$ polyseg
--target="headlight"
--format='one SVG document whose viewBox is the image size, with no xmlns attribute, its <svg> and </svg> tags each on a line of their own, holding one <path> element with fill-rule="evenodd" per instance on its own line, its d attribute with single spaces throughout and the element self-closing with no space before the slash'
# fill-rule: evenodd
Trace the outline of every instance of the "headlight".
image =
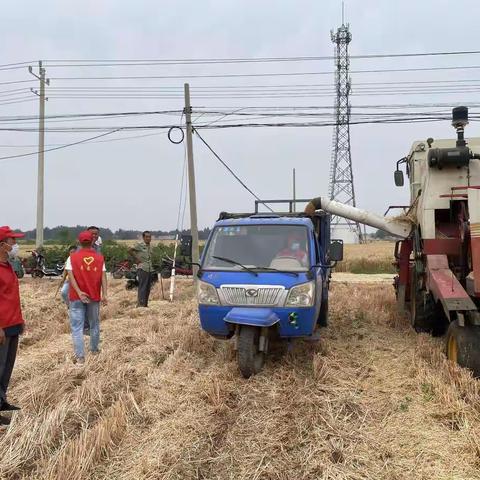
<svg viewBox="0 0 480 480">
<path fill-rule="evenodd" d="M 219 304 L 219 301 L 216 289 L 213 285 L 202 281 L 198 281 L 197 294 L 199 304 L 204 304 L 208 305 Z"/>
<path fill-rule="evenodd" d="M 288 295 L 285 305 L 287 307 L 309 307 L 313 305 L 314 301 L 315 289 L 314 282 L 309 282 L 291 288 Z"/>
</svg>

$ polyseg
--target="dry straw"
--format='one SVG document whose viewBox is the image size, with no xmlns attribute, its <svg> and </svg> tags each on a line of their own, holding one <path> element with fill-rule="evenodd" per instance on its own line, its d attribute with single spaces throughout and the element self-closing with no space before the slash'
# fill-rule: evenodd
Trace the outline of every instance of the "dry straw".
<svg viewBox="0 0 480 480">
<path fill-rule="evenodd" d="M 174 305 L 160 300 L 160 289 L 154 291 L 151 309 L 135 309 L 135 292 L 126 292 L 121 281 L 111 283 L 111 305 L 103 311 L 101 355 L 89 358 L 82 369 L 71 364 L 71 342 L 66 330 L 65 307 L 51 302 L 55 284 L 48 281 L 35 282 L 28 279 L 22 283 L 22 294 L 30 331 L 23 340 L 12 384 L 11 399 L 23 406 L 22 413 L 13 415 L 12 425 L 0 435 L 0 478 L 9 479 L 264 479 L 479 479 L 480 411 L 478 384 L 464 371 L 445 361 L 440 340 L 415 335 L 395 310 L 393 288 L 389 285 L 337 284 L 331 292 L 331 322 L 320 343 L 295 342 L 289 351 L 284 343 L 274 344 L 264 372 L 248 381 L 240 378 L 230 344 L 212 339 L 200 330 L 190 281 L 180 281 L 181 300 Z"/>
</svg>

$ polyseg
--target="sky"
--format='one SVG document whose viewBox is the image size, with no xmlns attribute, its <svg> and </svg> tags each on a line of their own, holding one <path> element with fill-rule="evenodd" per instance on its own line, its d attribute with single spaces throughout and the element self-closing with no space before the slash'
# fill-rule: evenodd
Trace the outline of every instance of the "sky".
<svg viewBox="0 0 480 480">
<path fill-rule="evenodd" d="M 232 112 L 239 109 L 251 113 L 273 107 L 333 107 L 333 59 L 317 61 L 187 65 L 59 66 L 59 59 L 70 65 L 93 60 L 140 60 L 333 56 L 330 32 L 341 24 L 341 0 L 269 0 L 220 0 L 188 1 L 138 0 L 124 3 L 117 0 L 43 0 L 41 9 L 35 0 L 2 4 L 2 65 L 23 62 L 21 68 L 0 71 L 0 127 L 23 126 L 31 131 L 0 131 L 0 158 L 37 151 L 38 98 L 27 89 L 38 88 L 38 81 L 28 73 L 28 64 L 37 69 L 37 60 L 44 60 L 48 78 L 46 116 L 122 112 L 173 111 L 168 115 L 140 115 L 124 118 L 46 119 L 45 148 L 81 141 L 128 125 L 137 129 L 117 131 L 97 140 L 45 153 L 45 226 L 95 224 L 116 229 L 172 229 L 189 226 L 189 210 L 180 208 L 185 153 L 184 146 L 169 142 L 165 129 L 150 129 L 154 126 L 174 126 L 184 123 L 182 89 L 187 80 L 190 84 L 194 122 L 200 126 L 216 120 L 212 126 L 226 124 L 219 113 L 200 116 L 199 111 Z M 310 198 L 328 194 L 333 128 L 325 127 L 208 128 L 198 132 L 260 199 L 292 197 L 292 169 L 296 168 L 297 198 Z M 479 48 L 477 25 L 478 0 L 398 1 L 346 0 L 345 11 L 352 35 L 350 55 L 413 53 L 475 50 Z M 357 206 L 382 214 L 389 205 L 408 204 L 408 187 L 394 187 L 393 176 L 396 161 L 407 154 L 413 140 L 454 137 L 449 121 L 427 123 L 351 125 L 351 144 Z M 362 90 L 361 83 L 375 82 L 476 80 L 480 75 L 474 67 L 480 65 L 480 55 L 351 59 L 352 113 L 369 105 L 444 103 L 443 112 L 458 104 L 478 102 L 478 90 L 435 93 L 431 91 L 383 94 L 379 89 Z M 211 226 L 221 211 L 252 211 L 253 198 L 197 138 L 193 137 L 199 228 Z M 1 223 L 26 230 L 36 226 L 37 155 L 10 159 L 0 159 Z M 245 88 L 271 85 L 269 92 L 299 84 L 322 84 L 324 94 L 311 96 L 245 95 Z M 358 70 L 423 68 L 461 66 L 455 70 L 403 72 L 353 73 Z M 59 77 L 166 76 L 181 78 L 66 80 Z M 317 72 L 313 75 L 198 78 L 198 75 L 225 75 L 277 73 L 287 74 Z M 86 87 L 102 88 L 100 98 L 79 98 Z M 161 88 L 174 94 L 138 98 L 140 92 Z M 467 126 L 467 136 L 480 136 L 477 122 Z M 240 95 L 231 94 L 233 85 L 244 89 Z M 30 120 L 14 121 L 14 116 L 31 116 Z M 104 95 L 121 90 L 123 98 Z M 5 84 L 22 79 L 32 83 Z M 281 118 L 258 120 L 280 122 Z M 26 88 L 23 92 L 10 92 L 17 88 Z M 368 111 L 381 112 L 376 106 Z M 205 94 L 210 87 L 215 94 Z"/>
</svg>

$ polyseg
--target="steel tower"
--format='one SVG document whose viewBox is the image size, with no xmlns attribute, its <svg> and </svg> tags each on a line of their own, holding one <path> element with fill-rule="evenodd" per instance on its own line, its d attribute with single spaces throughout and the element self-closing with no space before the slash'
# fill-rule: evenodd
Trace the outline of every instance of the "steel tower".
<svg viewBox="0 0 480 480">
<path fill-rule="evenodd" d="M 329 198 L 350 205 L 356 206 L 350 144 L 350 106 L 349 97 L 351 86 L 351 80 L 349 74 L 349 57 L 348 46 L 352 38 L 349 28 L 349 24 L 345 24 L 342 18 L 342 26 L 338 28 L 336 32 L 331 31 L 331 39 L 335 46 L 335 62 L 336 66 L 335 81 L 336 96 L 335 107 L 335 125 L 333 135 L 329 193 Z M 332 220 L 332 230 L 339 230 L 345 230 L 346 236 L 361 242 L 362 236 L 361 229 L 358 223 L 334 216 Z"/>
</svg>

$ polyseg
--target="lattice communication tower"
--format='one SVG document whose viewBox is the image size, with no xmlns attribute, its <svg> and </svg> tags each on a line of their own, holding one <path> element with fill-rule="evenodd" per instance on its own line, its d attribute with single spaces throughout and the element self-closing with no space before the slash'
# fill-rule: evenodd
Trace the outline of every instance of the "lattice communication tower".
<svg viewBox="0 0 480 480">
<path fill-rule="evenodd" d="M 348 47 L 352 39 L 348 24 L 342 22 L 342 26 L 337 29 L 336 33 L 331 30 L 331 39 L 335 46 L 335 62 L 336 66 L 335 81 L 336 94 L 335 109 L 335 124 L 333 138 L 329 192 L 329 198 L 356 207 L 350 143 L 350 106 L 349 97 L 351 86 L 351 80 L 349 74 L 350 61 Z M 362 233 L 359 223 L 335 216 L 332 219 L 332 229 L 345 229 L 357 237 L 358 241 L 362 241 Z"/>
</svg>

